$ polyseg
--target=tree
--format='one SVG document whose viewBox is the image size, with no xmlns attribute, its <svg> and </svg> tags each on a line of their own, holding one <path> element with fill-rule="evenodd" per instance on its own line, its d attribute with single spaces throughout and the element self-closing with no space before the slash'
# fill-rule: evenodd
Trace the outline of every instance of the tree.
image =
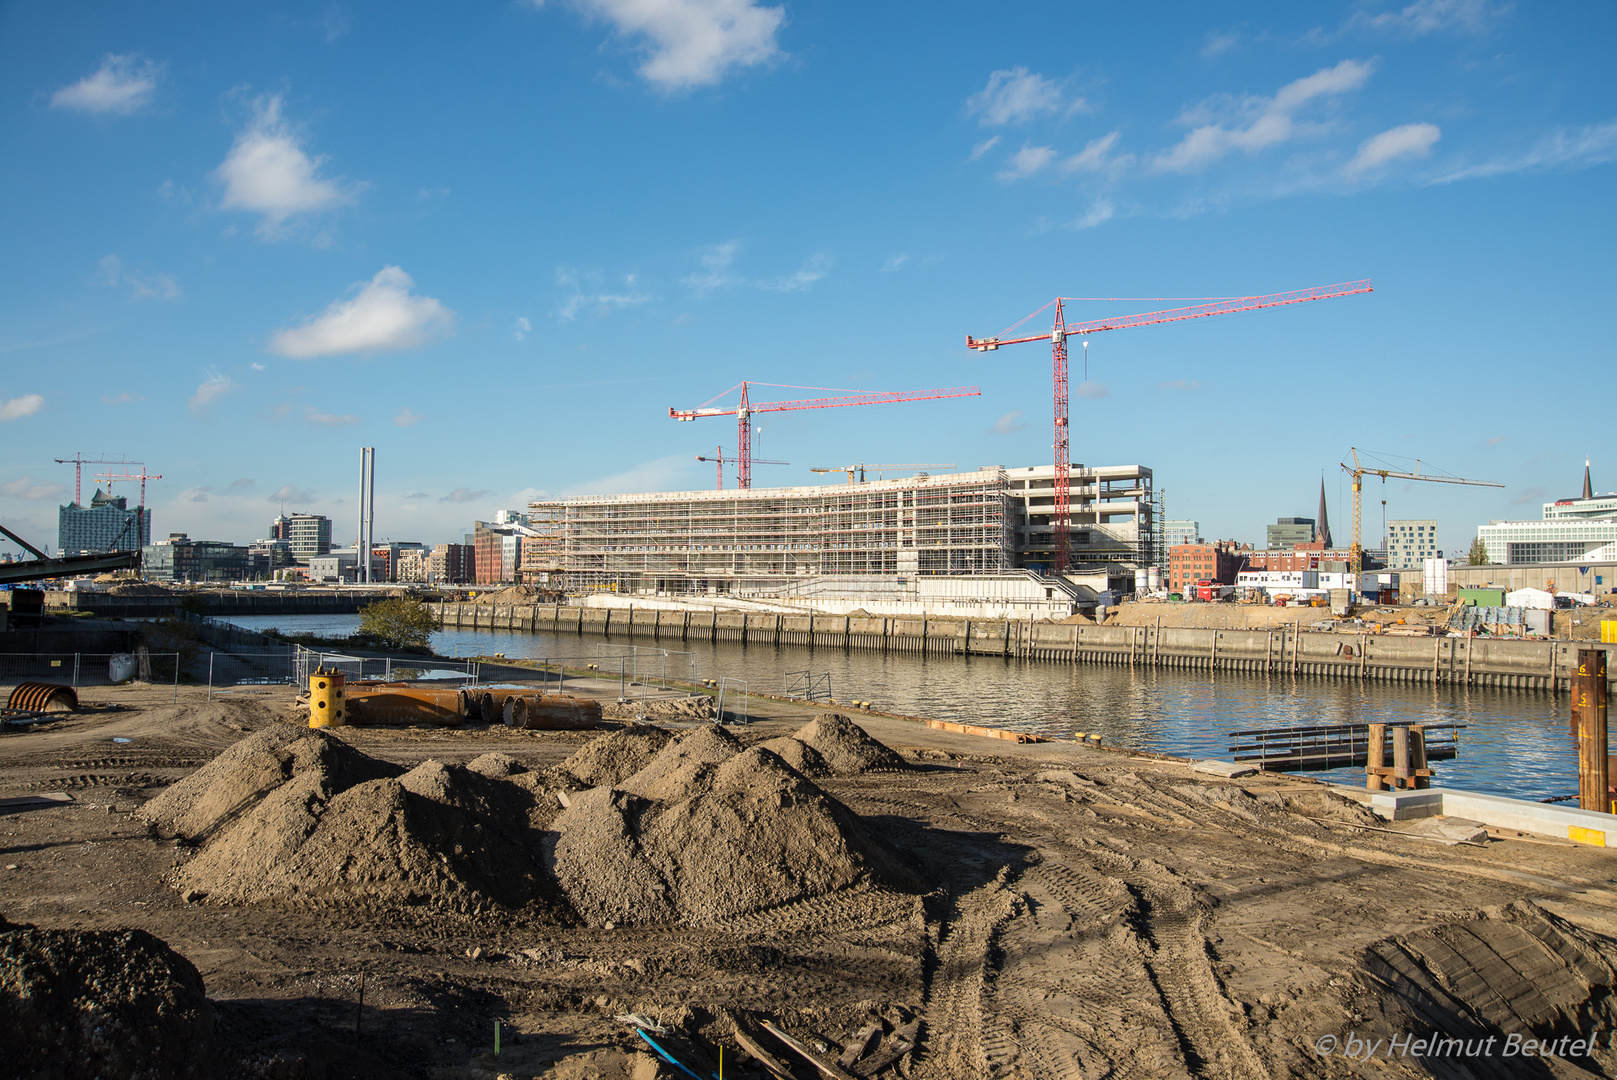
<svg viewBox="0 0 1617 1080">
<path fill-rule="evenodd" d="M 1474 566 L 1488 565 L 1489 560 L 1485 545 L 1479 536 L 1473 542 L 1468 555 L 1468 564 Z"/>
<path fill-rule="evenodd" d="M 373 640 L 386 648 L 425 648 L 428 644 L 431 632 L 438 629 L 438 619 L 426 604 L 414 598 L 397 598 L 375 602 L 360 609 L 359 635 Z"/>
</svg>

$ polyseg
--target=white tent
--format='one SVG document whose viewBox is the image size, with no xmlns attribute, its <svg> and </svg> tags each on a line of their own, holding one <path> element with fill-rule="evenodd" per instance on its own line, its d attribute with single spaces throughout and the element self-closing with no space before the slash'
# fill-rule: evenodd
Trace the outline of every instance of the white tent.
<svg viewBox="0 0 1617 1080">
<path fill-rule="evenodd" d="M 1523 588 L 1508 593 L 1505 598 L 1505 606 L 1544 610 L 1553 610 L 1555 606 L 1555 595 L 1546 591 L 1533 588 Z"/>
</svg>

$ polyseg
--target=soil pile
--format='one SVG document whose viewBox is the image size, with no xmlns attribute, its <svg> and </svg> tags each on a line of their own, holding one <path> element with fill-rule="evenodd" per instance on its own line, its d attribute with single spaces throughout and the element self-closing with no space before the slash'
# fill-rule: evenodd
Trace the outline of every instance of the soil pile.
<svg viewBox="0 0 1617 1080">
<path fill-rule="evenodd" d="M 571 797 L 571 806 L 556 817 L 549 866 L 577 913 L 590 925 L 676 923 L 707 925 L 861 885 L 898 890 L 916 889 L 915 876 L 897 855 L 874 837 L 853 813 L 767 749 L 740 750 L 735 738 L 717 727 L 703 727 L 669 744 L 644 768 L 615 788 L 601 787 Z"/>
<path fill-rule="evenodd" d="M 832 773 L 841 776 L 856 775 L 875 770 L 903 770 L 908 766 L 898 754 L 871 736 L 845 715 L 829 713 L 818 716 L 791 737 L 816 751 Z"/>
<path fill-rule="evenodd" d="M 114 586 L 107 591 L 111 595 L 125 597 L 165 597 L 174 595 L 175 590 L 171 590 L 163 586 L 150 583 L 131 583 Z"/>
<path fill-rule="evenodd" d="M 760 744 L 762 748 L 773 752 L 798 772 L 808 777 L 822 777 L 831 775 L 831 770 L 819 752 L 812 747 L 792 736 L 781 736 Z"/>
<path fill-rule="evenodd" d="M 145 817 L 160 830 L 201 844 L 196 856 L 173 871 L 173 882 L 188 898 L 237 903 L 326 898 L 418 904 L 468 913 L 492 904 L 547 913 L 557 902 L 540 864 L 540 829 L 561 807 L 537 782 L 537 774 L 509 771 L 514 763 L 486 755 L 475 769 L 428 760 L 407 773 L 363 754 L 324 732 L 271 729 L 245 740 L 149 805 Z"/>
<path fill-rule="evenodd" d="M 157 938 L 141 930 L 97 931 L 45 930 L 0 920 L 0 1047 L 4 1047 L 6 1075 L 52 1077 L 123 1077 L 132 1080 L 159 1080 L 212 1076 L 215 1018 L 196 968 Z"/>
<path fill-rule="evenodd" d="M 562 768 L 587 786 L 616 785 L 645 766 L 674 738 L 667 730 L 649 725 L 635 725 L 593 739 L 564 762 Z"/>
<path fill-rule="evenodd" d="M 527 586 L 513 586 L 493 592 L 480 593 L 467 602 L 480 605 L 506 605 L 510 604 L 531 605 L 542 601 L 542 594 L 540 590 Z"/>
</svg>

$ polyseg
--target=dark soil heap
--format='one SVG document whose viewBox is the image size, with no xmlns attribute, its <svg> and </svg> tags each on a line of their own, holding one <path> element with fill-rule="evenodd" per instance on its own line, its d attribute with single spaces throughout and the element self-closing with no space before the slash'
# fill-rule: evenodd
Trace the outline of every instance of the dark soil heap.
<svg viewBox="0 0 1617 1080">
<path fill-rule="evenodd" d="M 8 1076 L 65 1078 L 120 1077 L 129 1080 L 167 1080 L 212 1076 L 215 1017 L 196 968 L 157 938 L 141 930 L 97 931 L 45 930 L 0 920 L 0 1073 Z"/>
<path fill-rule="evenodd" d="M 815 750 L 833 774 L 849 776 L 876 770 L 903 770 L 909 766 L 896 752 L 872 737 L 845 715 L 829 713 L 818 716 L 791 737 Z"/>
</svg>

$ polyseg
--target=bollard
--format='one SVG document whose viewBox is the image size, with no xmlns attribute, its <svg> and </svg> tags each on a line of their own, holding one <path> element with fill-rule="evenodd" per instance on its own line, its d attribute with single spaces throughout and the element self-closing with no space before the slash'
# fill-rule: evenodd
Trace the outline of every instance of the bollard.
<svg viewBox="0 0 1617 1080">
<path fill-rule="evenodd" d="M 1572 696 L 1579 718 L 1579 804 L 1582 809 L 1605 813 L 1613 812 L 1609 791 L 1609 767 L 1607 737 L 1607 661 L 1605 651 L 1600 649 L 1580 649 L 1576 685 Z"/>
<path fill-rule="evenodd" d="M 310 728 L 322 728 L 330 726 L 342 726 L 346 724 L 346 714 L 344 690 L 345 676 L 341 671 L 318 668 L 310 677 Z"/>
<path fill-rule="evenodd" d="M 1368 736 L 1366 762 L 1367 790 L 1378 791 L 1385 789 L 1385 743 L 1386 725 L 1382 723 L 1370 723 L 1368 727 Z"/>
<path fill-rule="evenodd" d="M 1408 726 L 1396 726 L 1393 730 L 1394 774 L 1395 788 L 1404 789 L 1413 788 L 1413 769 L 1411 761 L 1410 732 Z"/>
</svg>

